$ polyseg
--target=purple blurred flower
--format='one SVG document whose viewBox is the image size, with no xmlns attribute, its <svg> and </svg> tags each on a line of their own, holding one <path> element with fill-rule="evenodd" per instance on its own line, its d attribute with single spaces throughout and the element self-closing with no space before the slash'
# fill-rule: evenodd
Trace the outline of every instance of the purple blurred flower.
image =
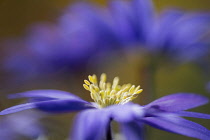
<svg viewBox="0 0 210 140">
<path fill-rule="evenodd" d="M 188 117 L 210 119 L 210 115 L 206 114 L 187 111 L 186 110 L 206 104 L 208 99 L 200 95 L 189 93 L 179 93 L 166 96 L 156 100 L 144 106 L 131 103 L 130 101 L 135 98 L 143 90 L 138 86 L 127 84 L 121 86 L 117 84 L 119 83 L 119 78 L 114 78 L 112 86 L 110 83 L 106 83 L 106 76 L 102 75 L 99 84 L 95 75 L 92 76 L 89 76 L 89 81 L 85 80 L 84 88 L 90 91 L 91 96 L 95 103 L 88 102 L 68 92 L 56 90 L 37 90 L 14 94 L 9 97 L 14 98 L 26 97 L 31 99 L 29 103 L 18 105 L 4 110 L 0 112 L 0 115 L 3 115 L 21 111 L 27 109 L 36 108 L 43 111 L 53 113 L 67 113 L 75 111 L 81 111 L 76 119 L 72 135 L 72 140 L 96 140 L 104 138 L 109 135 L 110 123 L 111 121 L 115 121 L 119 123 L 122 133 L 126 139 L 138 140 L 143 138 L 143 125 L 148 124 L 159 129 L 179 134 L 204 140 L 210 139 L 210 131 L 201 125 L 185 119 L 181 116 Z"/>
<path fill-rule="evenodd" d="M 73 71 L 78 71 L 85 68 L 85 66 L 89 64 L 90 60 L 100 61 L 101 60 L 112 52 L 125 50 L 125 54 L 129 50 L 136 49 L 140 49 L 139 54 L 146 51 L 154 56 L 160 57 L 165 56 L 169 60 L 175 60 L 179 62 L 193 61 L 201 58 L 207 54 L 209 42 L 204 41 L 203 38 L 206 32 L 209 31 L 209 14 L 195 13 L 187 13 L 177 10 L 170 10 L 163 12 L 160 16 L 155 14 L 152 1 L 148 0 L 134 0 L 130 1 L 116 0 L 112 0 L 106 8 L 88 4 L 89 3 L 80 3 L 72 5 L 66 9 L 55 25 L 49 24 L 41 24 L 33 27 L 25 38 L 23 38 L 22 46 L 26 46 L 22 49 L 15 50 L 12 53 L 12 57 L 6 59 L 5 66 L 8 70 L 14 71 L 14 73 L 23 73 L 23 75 L 30 75 L 43 73 Z"/>
<path fill-rule="evenodd" d="M 80 70 L 84 71 L 85 67 L 89 64 L 90 60 L 94 60 L 97 56 L 103 56 L 107 51 L 109 47 L 108 47 L 111 41 L 112 45 L 116 39 L 114 39 L 113 31 L 109 29 L 111 26 L 108 19 L 106 17 L 107 13 L 101 8 L 97 8 L 96 6 L 92 6 L 86 3 L 79 3 L 71 6 L 65 10 L 62 16 L 58 19 L 56 24 L 48 24 L 50 23 L 36 25 L 31 28 L 28 33 L 27 36 L 19 41 L 19 46 L 23 46 L 21 50 L 15 50 L 12 52 L 12 56 L 8 56 L 6 59 L 5 66 L 8 70 L 14 71 L 14 73 L 19 73 L 28 76 L 25 74 L 30 73 L 27 75 L 45 74 L 53 72 L 58 72 L 75 71 L 80 72 Z M 12 46 L 17 45 L 15 42 Z M 99 61 L 99 59 L 95 59 L 95 61 Z M 9 45 L 12 43 L 9 41 Z"/>
<path fill-rule="evenodd" d="M 206 13 L 187 13 L 183 11 L 173 9 L 170 10 L 164 11 L 156 20 L 154 24 L 151 28 L 151 32 L 148 39 L 148 47 L 153 54 L 170 58 L 179 62 L 193 61 L 197 61 L 202 58 L 206 57 L 208 54 L 209 48 L 208 46 L 210 42 L 205 37 L 210 30 L 209 26 L 210 24 L 210 15 Z"/>
<path fill-rule="evenodd" d="M 0 139 L 5 140 L 16 140 L 21 139 L 21 135 L 22 136 L 32 139 L 36 139 L 41 136 L 44 135 L 44 129 L 40 123 L 40 119 L 44 116 L 42 115 L 44 114 L 33 111 L 34 112 L 30 111 L 26 112 L 22 112 L 5 116 L 2 116 L 0 119 Z"/>
</svg>

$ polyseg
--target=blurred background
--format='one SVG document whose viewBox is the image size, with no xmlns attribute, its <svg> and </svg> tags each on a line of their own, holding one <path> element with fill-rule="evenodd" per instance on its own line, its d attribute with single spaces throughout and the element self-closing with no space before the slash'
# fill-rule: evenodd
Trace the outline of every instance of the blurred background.
<svg viewBox="0 0 210 140">
<path fill-rule="evenodd" d="M 88 31 L 86 25 L 92 22 L 82 13 L 78 14 L 75 12 L 84 10 L 82 7 L 75 10 L 69 8 L 79 2 L 83 2 L 105 8 L 111 0 L 107 1 L 103 0 L 83 0 L 78 1 L 60 0 L 1 0 L 0 3 L 0 89 L 0 111 L 11 106 L 25 102 L 25 100 L 10 100 L 6 98 L 7 94 L 17 93 L 29 90 L 40 89 L 55 89 L 68 91 L 81 97 L 86 100 L 91 101 L 89 94 L 82 86 L 84 79 L 87 79 L 88 75 L 106 73 L 110 82 L 116 76 L 120 76 L 120 84 L 129 83 L 140 85 L 144 90 L 134 102 L 143 105 L 147 104 L 153 100 L 166 95 L 179 92 L 188 92 L 201 94 L 210 98 L 210 75 L 209 69 L 210 65 L 208 55 L 197 61 L 188 61 L 181 63 L 159 55 L 150 55 L 147 51 L 140 49 L 129 50 L 128 48 L 118 49 L 120 46 L 113 48 L 101 45 L 100 48 L 95 48 L 91 45 L 84 49 L 82 47 L 88 43 L 93 38 L 91 28 Z M 42 135 L 38 137 L 34 136 L 38 140 L 65 140 L 69 134 L 71 124 L 75 114 L 53 115 L 48 115 L 41 112 L 31 111 L 33 115 L 29 122 L 40 122 L 34 127 L 40 127 L 45 130 Z M 210 13 L 210 0 L 189 0 L 185 1 L 179 0 L 153 0 L 156 16 L 171 8 L 176 8 L 187 13 Z M 72 32 L 79 27 L 77 26 L 83 21 L 85 24 L 83 36 L 78 33 L 74 37 L 70 36 L 72 44 L 77 44 L 76 49 L 68 54 L 65 50 L 61 51 L 61 55 L 66 54 L 66 57 L 62 57 L 58 54 L 52 51 L 59 52 L 59 48 L 62 43 L 57 45 L 54 49 L 49 47 L 60 41 L 59 38 L 65 38 L 59 33 L 66 30 L 70 27 Z M 149 140 L 170 139 L 177 140 L 175 139 L 192 140 L 193 138 L 178 135 L 165 132 L 148 127 L 147 135 Z M 9 123 L 16 124 L 21 115 L 31 117 L 30 113 L 25 115 L 18 112 L 18 117 L 9 116 L 0 116 L 0 135 L 6 129 L 3 124 L 7 120 Z M 14 134 L 19 136 L 7 139 L 9 140 L 21 139 L 33 139 L 29 133 L 25 134 L 14 129 Z M 210 120 L 192 119 L 192 120 L 210 129 Z M 192 110 L 210 114 L 209 104 L 206 105 Z M 67 23 L 66 16 L 76 20 L 75 23 Z M 110 19 L 102 12 L 102 17 Z M 127 46 L 134 46 L 138 43 L 132 43 Z M 29 125 L 24 125 L 23 129 L 27 129 Z M 102 34 L 109 36 L 109 34 L 103 31 Z M 210 41 L 208 34 L 205 40 Z M 84 38 L 90 38 L 87 43 Z M 38 117 L 33 113 L 38 114 L 43 117 Z M 100 26 L 94 26 L 97 28 L 104 28 Z M 94 15 L 90 20 L 95 20 Z M 145 46 L 142 42 L 138 45 Z M 68 41 L 68 36 L 64 41 Z M 112 42 L 111 38 L 108 46 Z M 8 127 L 8 132 L 12 129 Z M 74 13 L 73 16 L 68 13 Z M 89 53 L 87 57 L 85 53 Z M 185 51 L 186 55 L 189 52 Z M 12 118 L 13 121 L 8 121 Z M 210 26 L 207 26 L 209 30 Z"/>
</svg>

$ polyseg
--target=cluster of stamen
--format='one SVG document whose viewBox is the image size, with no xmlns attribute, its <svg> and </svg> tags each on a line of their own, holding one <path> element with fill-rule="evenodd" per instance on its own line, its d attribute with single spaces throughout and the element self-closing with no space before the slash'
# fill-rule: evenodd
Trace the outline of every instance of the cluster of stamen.
<svg viewBox="0 0 210 140">
<path fill-rule="evenodd" d="M 107 76 L 106 78 L 106 74 L 102 74 L 100 78 L 100 80 L 99 84 L 98 84 L 96 75 L 88 76 L 89 82 L 88 80 L 84 80 L 84 82 L 83 87 L 90 92 L 91 97 L 97 105 L 101 108 L 116 104 L 124 104 L 136 98 L 142 91 L 139 86 L 136 87 L 135 85 L 127 84 L 121 85 L 123 86 L 118 85 L 119 83 L 119 78 L 117 77 L 114 78 L 112 84 L 108 82 L 106 82 Z"/>
</svg>

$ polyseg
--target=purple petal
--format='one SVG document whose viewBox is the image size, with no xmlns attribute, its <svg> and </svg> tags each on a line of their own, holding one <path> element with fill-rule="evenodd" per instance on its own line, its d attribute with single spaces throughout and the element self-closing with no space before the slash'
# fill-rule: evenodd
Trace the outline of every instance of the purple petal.
<svg viewBox="0 0 210 140">
<path fill-rule="evenodd" d="M 192 108 L 206 104 L 208 101 L 209 100 L 205 97 L 200 95 L 187 93 L 176 93 L 178 94 L 174 94 L 166 96 L 165 96 L 156 100 L 145 106 L 146 108 L 150 108 L 153 107 L 157 108 L 161 110 L 168 111 L 172 111 L 170 112 L 177 111 L 186 110 Z"/>
<path fill-rule="evenodd" d="M 62 113 L 66 112 L 79 111 L 81 110 L 95 108 L 92 104 L 88 102 L 78 98 L 74 98 L 76 99 L 58 99 L 42 101 L 38 101 L 36 102 L 23 104 L 11 107 L 0 112 L 0 115 L 3 115 L 12 113 L 17 112 L 28 109 L 35 108 L 36 108 L 43 111 L 53 113 Z"/>
<path fill-rule="evenodd" d="M 146 36 L 149 32 L 152 24 L 153 24 L 154 14 L 154 10 L 153 5 L 151 0 L 133 0 L 133 11 L 135 15 L 136 13 L 135 21 L 136 19 L 138 24 L 137 26 L 139 27 L 135 28 L 140 31 L 138 31 L 139 33 L 139 39 L 141 39 L 142 38 L 144 42 L 145 40 L 145 34 Z"/>
<path fill-rule="evenodd" d="M 72 7 L 73 12 L 77 13 L 77 17 L 78 15 L 81 19 L 85 19 L 84 20 L 85 25 L 88 25 L 88 28 L 93 29 L 91 33 L 93 33 L 95 37 L 94 40 L 97 41 L 98 41 L 98 38 L 100 38 L 100 43 L 102 42 L 101 46 L 102 45 L 107 44 L 107 43 L 112 42 L 116 40 L 116 36 L 112 29 L 113 28 L 111 24 L 110 23 L 109 18 L 107 18 L 108 15 L 101 9 L 100 8 L 85 4 L 80 4 Z M 106 47 L 108 47 L 107 45 Z"/>
<path fill-rule="evenodd" d="M 35 104 L 33 103 L 25 103 L 27 104 L 22 104 L 11 107 L 4 110 L 0 112 L 0 115 L 4 115 L 13 113 L 25 110 L 29 109 L 36 108 Z"/>
<path fill-rule="evenodd" d="M 191 121 L 186 120 L 182 118 L 175 116 L 171 115 L 167 117 L 148 117 L 143 119 L 145 122 L 152 126 L 156 128 L 170 132 L 171 132 L 183 135 L 200 139 L 205 140 L 209 140 L 210 138 L 210 131 L 204 127 L 198 124 Z"/>
<path fill-rule="evenodd" d="M 75 95 L 65 91 L 55 90 L 31 90 L 33 91 L 28 91 L 20 93 L 13 94 L 9 95 L 9 98 L 20 98 L 24 97 L 37 98 L 49 98 L 64 99 L 76 99 L 80 98 Z"/>
<path fill-rule="evenodd" d="M 206 119 L 210 119 L 210 115 L 208 114 L 199 113 L 195 112 L 183 111 L 179 111 L 181 112 L 176 112 L 176 114 L 180 115 L 178 116 L 190 117 L 199 118 Z"/>
<path fill-rule="evenodd" d="M 127 123 L 121 123 L 120 126 L 122 133 L 125 137 L 126 140 L 143 140 L 144 138 L 143 139 L 144 135 L 143 124 L 138 122 L 131 122 Z"/>
<path fill-rule="evenodd" d="M 132 8 L 130 4 L 130 3 L 124 1 L 116 0 L 115 1 L 111 1 L 109 5 L 111 14 L 114 20 L 113 20 L 117 26 L 117 27 L 112 30 L 116 30 L 117 35 L 120 39 L 121 43 L 126 43 L 128 41 L 135 41 L 135 30 L 132 25 L 136 22 L 132 21 L 136 18 L 132 17 L 134 16 L 132 12 Z"/>
<path fill-rule="evenodd" d="M 169 11 L 165 11 L 162 15 L 162 16 L 158 21 L 158 22 L 153 25 L 152 28 L 152 33 L 150 35 L 150 39 L 148 43 L 149 43 L 151 48 L 151 45 L 153 49 L 159 49 L 155 51 L 162 51 L 160 47 L 156 47 L 159 46 L 163 46 L 167 45 L 165 44 L 170 36 L 171 30 L 173 29 L 174 25 L 177 21 L 178 20 L 183 16 L 183 13 L 181 11 L 175 10 L 171 10 Z M 153 48 L 154 47 L 156 48 Z"/>
<path fill-rule="evenodd" d="M 68 112 L 79 111 L 81 110 L 94 108 L 91 103 L 85 101 L 80 99 L 79 100 L 77 99 L 74 99 L 70 100 L 52 100 L 37 102 L 35 103 L 36 107 L 37 108 L 43 111 L 53 113 L 63 113 Z"/>
<path fill-rule="evenodd" d="M 3 140 L 17 140 L 20 135 L 22 135 L 32 139 L 35 139 L 39 136 L 45 133 L 44 130 L 44 129 L 40 123 L 40 119 L 44 117 L 44 116 L 42 113 L 34 111 L 26 111 L 28 112 L 23 112 L 7 115 L 3 117 L 1 117 L 0 122 L 0 139 Z"/>
<path fill-rule="evenodd" d="M 136 119 L 139 119 L 145 115 L 145 113 L 143 109 L 144 108 L 136 104 L 130 103 L 128 103 L 124 105 L 114 105 L 107 108 L 107 110 L 111 115 L 112 119 L 118 122 L 120 122 L 125 123 L 130 122 Z"/>
<path fill-rule="evenodd" d="M 83 112 L 78 115 L 74 126 L 72 136 L 72 140 L 101 140 L 101 139 L 106 137 L 106 135 L 109 125 L 110 119 L 109 114 L 105 113 L 107 112 L 103 110 L 104 109 L 98 110 L 94 109 L 96 110 L 88 110 Z"/>
</svg>

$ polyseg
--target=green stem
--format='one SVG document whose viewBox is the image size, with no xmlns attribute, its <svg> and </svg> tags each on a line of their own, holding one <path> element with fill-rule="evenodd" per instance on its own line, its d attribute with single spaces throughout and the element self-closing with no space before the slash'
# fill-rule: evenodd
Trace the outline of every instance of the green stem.
<svg viewBox="0 0 210 140">
<path fill-rule="evenodd" d="M 155 80 L 156 76 L 157 66 L 157 61 L 155 61 L 152 57 L 151 59 L 148 66 L 147 71 L 148 69 L 148 75 L 147 79 L 148 77 L 147 81 L 148 81 L 147 85 L 148 91 L 150 95 L 151 100 L 154 100 L 156 97 L 156 93 L 157 95 L 156 90 L 156 78 Z"/>
<path fill-rule="evenodd" d="M 111 122 L 108 126 L 107 130 L 106 139 L 107 140 L 112 140 L 112 135 Z"/>
<path fill-rule="evenodd" d="M 153 58 L 149 58 L 149 59 L 146 64 L 145 64 L 143 68 L 140 68 L 140 73 L 139 73 L 141 78 L 143 75 L 143 78 L 140 83 L 142 83 L 144 89 L 144 93 L 148 94 L 145 96 L 148 97 L 144 100 L 146 100 L 146 103 L 148 103 L 152 101 L 156 98 L 156 78 L 155 80 L 156 76 L 157 68 L 158 64 L 157 63 L 158 61 Z"/>
</svg>

